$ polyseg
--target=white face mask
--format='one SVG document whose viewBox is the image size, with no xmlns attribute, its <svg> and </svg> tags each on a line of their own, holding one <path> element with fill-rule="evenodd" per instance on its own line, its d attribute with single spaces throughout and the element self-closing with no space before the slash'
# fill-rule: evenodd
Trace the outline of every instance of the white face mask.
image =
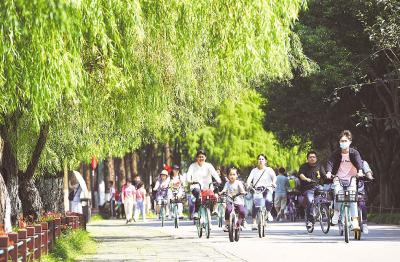
<svg viewBox="0 0 400 262">
<path fill-rule="evenodd" d="M 347 141 L 349 142 L 341 142 L 340 144 L 340 148 L 343 149 L 348 149 L 350 147 L 351 141 Z"/>
</svg>

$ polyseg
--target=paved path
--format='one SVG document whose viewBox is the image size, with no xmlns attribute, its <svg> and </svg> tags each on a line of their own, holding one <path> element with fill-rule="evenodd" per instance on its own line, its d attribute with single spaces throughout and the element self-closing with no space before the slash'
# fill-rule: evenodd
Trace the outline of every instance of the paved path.
<svg viewBox="0 0 400 262">
<path fill-rule="evenodd" d="M 400 256 L 400 227 L 396 226 L 369 225 L 370 235 L 364 235 L 361 241 L 352 240 L 349 244 L 344 243 L 344 239 L 338 235 L 337 227 L 332 228 L 328 235 L 323 234 L 318 227 L 312 234 L 306 233 L 304 225 L 300 223 L 273 223 L 268 225 L 267 236 L 261 240 L 255 231 L 246 230 L 242 232 L 241 237 L 238 243 L 230 243 L 227 234 L 214 225 L 210 239 L 203 238 L 199 239 L 196 234 L 195 227 L 191 221 L 183 221 L 179 229 L 174 228 L 172 222 L 168 222 L 162 229 L 159 222 L 155 220 L 145 223 L 136 223 L 127 225 L 121 220 L 104 220 L 90 224 L 87 229 L 99 243 L 97 253 L 81 257 L 79 261 L 219 261 L 294 261 L 299 262 L 317 259 L 325 262 L 332 261 L 360 261 L 364 262 L 371 261 L 378 262 L 383 259 L 388 259 L 396 262 Z"/>
</svg>

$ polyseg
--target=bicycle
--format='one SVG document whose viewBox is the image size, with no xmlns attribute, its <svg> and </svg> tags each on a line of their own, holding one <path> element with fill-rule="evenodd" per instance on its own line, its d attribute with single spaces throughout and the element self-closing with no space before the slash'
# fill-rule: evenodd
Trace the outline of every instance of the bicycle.
<svg viewBox="0 0 400 262">
<path fill-rule="evenodd" d="M 365 178 L 361 179 L 359 178 L 356 184 L 357 184 L 357 202 L 358 214 L 358 218 L 360 229 L 360 233 L 355 233 L 354 238 L 357 240 L 361 240 L 361 234 L 364 233 L 364 222 L 363 213 L 361 207 L 361 203 L 364 203 L 365 206 L 365 204 L 367 200 L 367 196 L 365 190 L 365 189 L 360 191 L 360 182 L 362 182 L 362 187 L 366 188 L 365 187 L 365 184 L 372 182 L 371 180 L 366 180 Z"/>
<path fill-rule="evenodd" d="M 266 189 L 266 187 L 256 187 L 258 188 L 253 188 L 254 191 L 253 196 L 254 206 L 259 209 L 256 217 L 258 234 L 260 238 L 265 237 L 265 229 L 267 222 L 266 223 L 267 211 L 265 205 L 265 200 L 263 194 Z"/>
<path fill-rule="evenodd" d="M 222 227 L 225 215 L 225 211 L 226 197 L 225 195 L 220 195 L 217 202 L 218 207 L 217 205 L 218 222 L 218 227 Z"/>
<path fill-rule="evenodd" d="M 179 215 L 178 204 L 183 202 L 182 201 L 181 198 L 178 197 L 179 191 L 179 189 L 173 189 L 172 192 L 172 199 L 170 200 L 172 213 L 174 217 L 174 224 L 175 228 L 178 228 L 179 226 Z"/>
<path fill-rule="evenodd" d="M 299 194 L 299 192 L 297 191 L 290 191 L 292 192 L 288 192 L 288 196 L 287 213 L 287 219 L 291 222 L 295 222 L 297 218 L 298 214 L 297 213 L 296 201 Z"/>
<path fill-rule="evenodd" d="M 315 221 L 319 221 L 322 232 L 326 234 L 329 232 L 330 226 L 330 220 L 331 220 L 329 208 L 330 204 L 330 202 L 327 195 L 328 193 L 327 191 L 323 190 L 316 189 L 314 193 L 315 196 L 313 202 L 311 203 L 312 207 L 312 213 L 314 220 Z M 314 226 L 315 222 L 313 222 L 311 227 L 307 226 L 306 225 L 307 232 L 312 233 L 314 229 Z M 307 224 L 307 220 L 306 218 L 306 222 Z"/>
<path fill-rule="evenodd" d="M 203 233 L 203 228 L 204 230 L 207 238 L 209 238 L 211 229 L 211 213 L 210 211 L 214 205 L 216 201 L 216 198 L 214 194 L 213 190 L 209 189 L 203 190 L 202 191 L 200 183 L 196 182 L 191 183 L 194 184 L 198 184 L 200 187 L 200 192 L 201 203 L 198 212 L 199 217 L 195 220 L 195 224 L 197 229 L 198 237 L 201 238 Z M 209 183 L 209 188 L 211 187 L 212 183 Z"/>
<path fill-rule="evenodd" d="M 162 228 L 164 226 L 164 222 L 166 217 L 166 207 L 168 203 L 168 200 L 164 198 L 160 200 L 159 199 L 157 204 L 160 205 L 160 212 L 159 216 L 161 220 L 161 224 Z"/>
<path fill-rule="evenodd" d="M 340 210 L 339 223 L 339 231 L 340 235 L 344 235 L 346 244 L 349 240 L 351 223 L 350 208 L 350 203 L 357 202 L 357 191 L 349 190 L 353 177 L 351 177 L 350 181 L 344 180 L 339 179 L 339 183 L 343 188 L 343 190 L 338 191 L 336 195 L 336 203 L 342 203 Z M 354 230 L 355 239 L 360 240 L 361 238 L 361 230 Z"/>
<path fill-rule="evenodd" d="M 232 241 L 238 242 L 240 234 L 241 226 L 239 222 L 239 216 L 238 211 L 237 213 L 235 209 L 234 202 L 235 198 L 240 196 L 244 194 L 237 194 L 231 197 L 229 196 L 225 196 L 227 197 L 227 201 L 232 205 L 232 211 L 230 212 L 229 221 L 230 222 L 228 232 L 230 242 L 234 242 Z"/>
</svg>

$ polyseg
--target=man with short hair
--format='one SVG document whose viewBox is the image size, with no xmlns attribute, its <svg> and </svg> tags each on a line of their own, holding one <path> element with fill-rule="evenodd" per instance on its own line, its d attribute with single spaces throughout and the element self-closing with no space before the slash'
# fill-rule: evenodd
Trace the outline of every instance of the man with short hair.
<svg viewBox="0 0 400 262">
<path fill-rule="evenodd" d="M 307 204 L 306 212 L 307 222 L 307 227 L 312 227 L 315 222 L 312 214 L 311 205 L 314 200 L 314 193 L 318 186 L 322 181 L 326 179 L 326 175 L 325 170 L 322 165 L 318 162 L 317 153 L 314 151 L 309 151 L 307 154 L 307 162 L 300 167 L 299 171 L 300 185 L 300 189 L 303 194 L 306 198 Z"/>
</svg>

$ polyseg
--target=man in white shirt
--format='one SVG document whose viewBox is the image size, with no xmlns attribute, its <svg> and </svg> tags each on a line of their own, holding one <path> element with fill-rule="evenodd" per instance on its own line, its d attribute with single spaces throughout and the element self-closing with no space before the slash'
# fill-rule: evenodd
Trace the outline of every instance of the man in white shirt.
<svg viewBox="0 0 400 262">
<path fill-rule="evenodd" d="M 208 188 L 212 189 L 212 185 L 210 185 L 212 182 L 212 177 L 214 177 L 217 182 L 221 184 L 221 180 L 217 172 L 211 163 L 205 162 L 206 158 L 206 154 L 204 150 L 199 150 L 196 155 L 196 162 L 192 163 L 189 167 L 187 174 L 187 181 L 190 183 L 200 183 L 191 185 L 191 191 L 193 195 L 196 199 L 195 204 L 195 211 L 192 218 L 197 219 L 198 217 L 198 209 L 200 205 L 200 190 L 208 189 Z"/>
</svg>

